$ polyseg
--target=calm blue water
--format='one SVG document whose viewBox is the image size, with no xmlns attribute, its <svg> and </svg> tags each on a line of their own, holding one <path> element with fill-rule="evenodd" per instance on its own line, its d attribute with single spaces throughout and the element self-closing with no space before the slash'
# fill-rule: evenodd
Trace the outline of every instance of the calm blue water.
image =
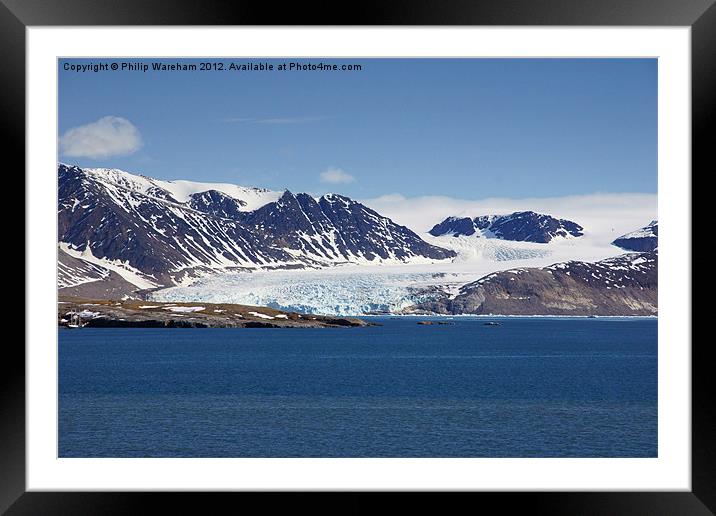
<svg viewBox="0 0 716 516">
<path fill-rule="evenodd" d="M 458 318 L 452 326 L 418 326 L 415 319 L 380 319 L 381 327 L 328 329 L 101 329 L 59 330 L 59 456 L 64 457 L 649 457 L 657 456 L 657 320 L 505 318 L 498 327 L 484 326 L 484 319 Z"/>
</svg>

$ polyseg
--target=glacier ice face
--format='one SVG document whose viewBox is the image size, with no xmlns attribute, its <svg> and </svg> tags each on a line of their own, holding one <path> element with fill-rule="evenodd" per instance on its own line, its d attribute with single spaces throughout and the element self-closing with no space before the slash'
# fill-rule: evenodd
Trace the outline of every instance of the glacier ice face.
<svg viewBox="0 0 716 516">
<path fill-rule="evenodd" d="M 372 272 L 351 270 L 315 271 L 279 271 L 225 274 L 204 278 L 187 287 L 174 287 L 155 292 L 153 300 L 172 301 L 200 300 L 204 302 L 223 303 L 233 303 L 269 307 L 282 310 L 343 316 L 382 312 L 394 312 L 428 299 L 440 292 L 447 291 L 464 282 L 462 275 L 427 272 L 417 272 L 381 271 L 376 268 Z"/>
</svg>

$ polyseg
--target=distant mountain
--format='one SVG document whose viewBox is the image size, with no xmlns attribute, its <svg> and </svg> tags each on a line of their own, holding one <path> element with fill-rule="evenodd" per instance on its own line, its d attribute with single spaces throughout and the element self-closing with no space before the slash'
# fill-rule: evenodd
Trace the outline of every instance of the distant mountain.
<svg viewBox="0 0 716 516">
<path fill-rule="evenodd" d="M 658 221 L 655 220 L 646 226 L 635 231 L 626 234 L 611 242 L 615 245 L 626 250 L 644 252 L 657 250 L 658 246 Z"/>
<path fill-rule="evenodd" d="M 114 270 L 137 285 L 154 286 L 178 284 L 198 275 L 223 271 L 262 268 L 320 267 L 340 263 L 387 263 L 426 262 L 451 259 L 456 253 L 427 243 L 409 229 L 346 197 L 332 194 L 316 199 L 307 194 L 272 191 L 226 184 L 196 183 L 188 181 L 163 181 L 114 169 L 86 169 L 60 164 L 58 168 L 59 190 L 58 220 L 59 240 L 68 256 Z M 99 273 L 88 266 L 88 279 Z"/>
<path fill-rule="evenodd" d="M 556 237 L 578 237 L 583 235 L 581 226 L 574 222 L 531 211 L 525 211 L 504 215 L 486 215 L 473 218 L 465 217 L 449 217 L 433 227 L 429 232 L 432 236 L 472 236 L 517 241 L 541 243 L 547 243 Z"/>
<path fill-rule="evenodd" d="M 445 296 L 418 304 L 412 309 L 447 314 L 555 315 L 656 315 L 658 303 L 658 252 L 630 253 L 592 263 L 577 261 L 558 263 L 547 267 L 514 269 L 490 274 L 474 282 L 463 286 L 455 297 Z"/>
</svg>

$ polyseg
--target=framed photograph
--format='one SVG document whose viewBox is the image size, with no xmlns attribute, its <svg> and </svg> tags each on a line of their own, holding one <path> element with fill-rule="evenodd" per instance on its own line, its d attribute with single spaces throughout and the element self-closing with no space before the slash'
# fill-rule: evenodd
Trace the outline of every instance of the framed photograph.
<svg viewBox="0 0 716 516">
<path fill-rule="evenodd" d="M 83 4 L 5 1 L 1 7 L 4 111 L 26 184 L 26 339 L 5 375 L 2 508 L 11 514 L 68 512 L 79 505 L 120 513 L 135 509 L 138 495 L 96 492 L 408 491 L 529 492 L 517 501 L 553 514 L 710 514 L 714 507 L 713 418 L 705 353 L 691 338 L 691 170 L 711 158 L 705 128 L 713 121 L 716 9 L 711 2 L 601 5 L 566 11 L 560 3 L 500 5 L 383 6 L 373 18 L 367 9 L 347 26 L 333 18 L 260 12 L 247 5 L 211 8 L 182 3 L 152 8 L 130 2 L 96 11 Z M 349 509 L 371 505 L 371 498 L 354 494 Z"/>
</svg>

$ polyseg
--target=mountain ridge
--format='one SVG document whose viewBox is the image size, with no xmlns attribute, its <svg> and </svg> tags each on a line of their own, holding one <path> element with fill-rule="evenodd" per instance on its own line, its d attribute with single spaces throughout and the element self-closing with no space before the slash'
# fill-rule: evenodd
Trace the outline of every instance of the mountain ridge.
<svg viewBox="0 0 716 516">
<path fill-rule="evenodd" d="M 555 238 L 560 237 L 564 238 L 579 237 L 583 235 L 583 227 L 576 223 L 565 219 L 558 219 L 550 215 L 542 214 L 532 211 L 519 211 L 504 215 L 484 215 L 472 218 L 451 216 L 436 224 L 428 233 L 435 237 L 448 236 L 471 236 L 516 241 L 540 243 L 548 243 Z"/>
</svg>

